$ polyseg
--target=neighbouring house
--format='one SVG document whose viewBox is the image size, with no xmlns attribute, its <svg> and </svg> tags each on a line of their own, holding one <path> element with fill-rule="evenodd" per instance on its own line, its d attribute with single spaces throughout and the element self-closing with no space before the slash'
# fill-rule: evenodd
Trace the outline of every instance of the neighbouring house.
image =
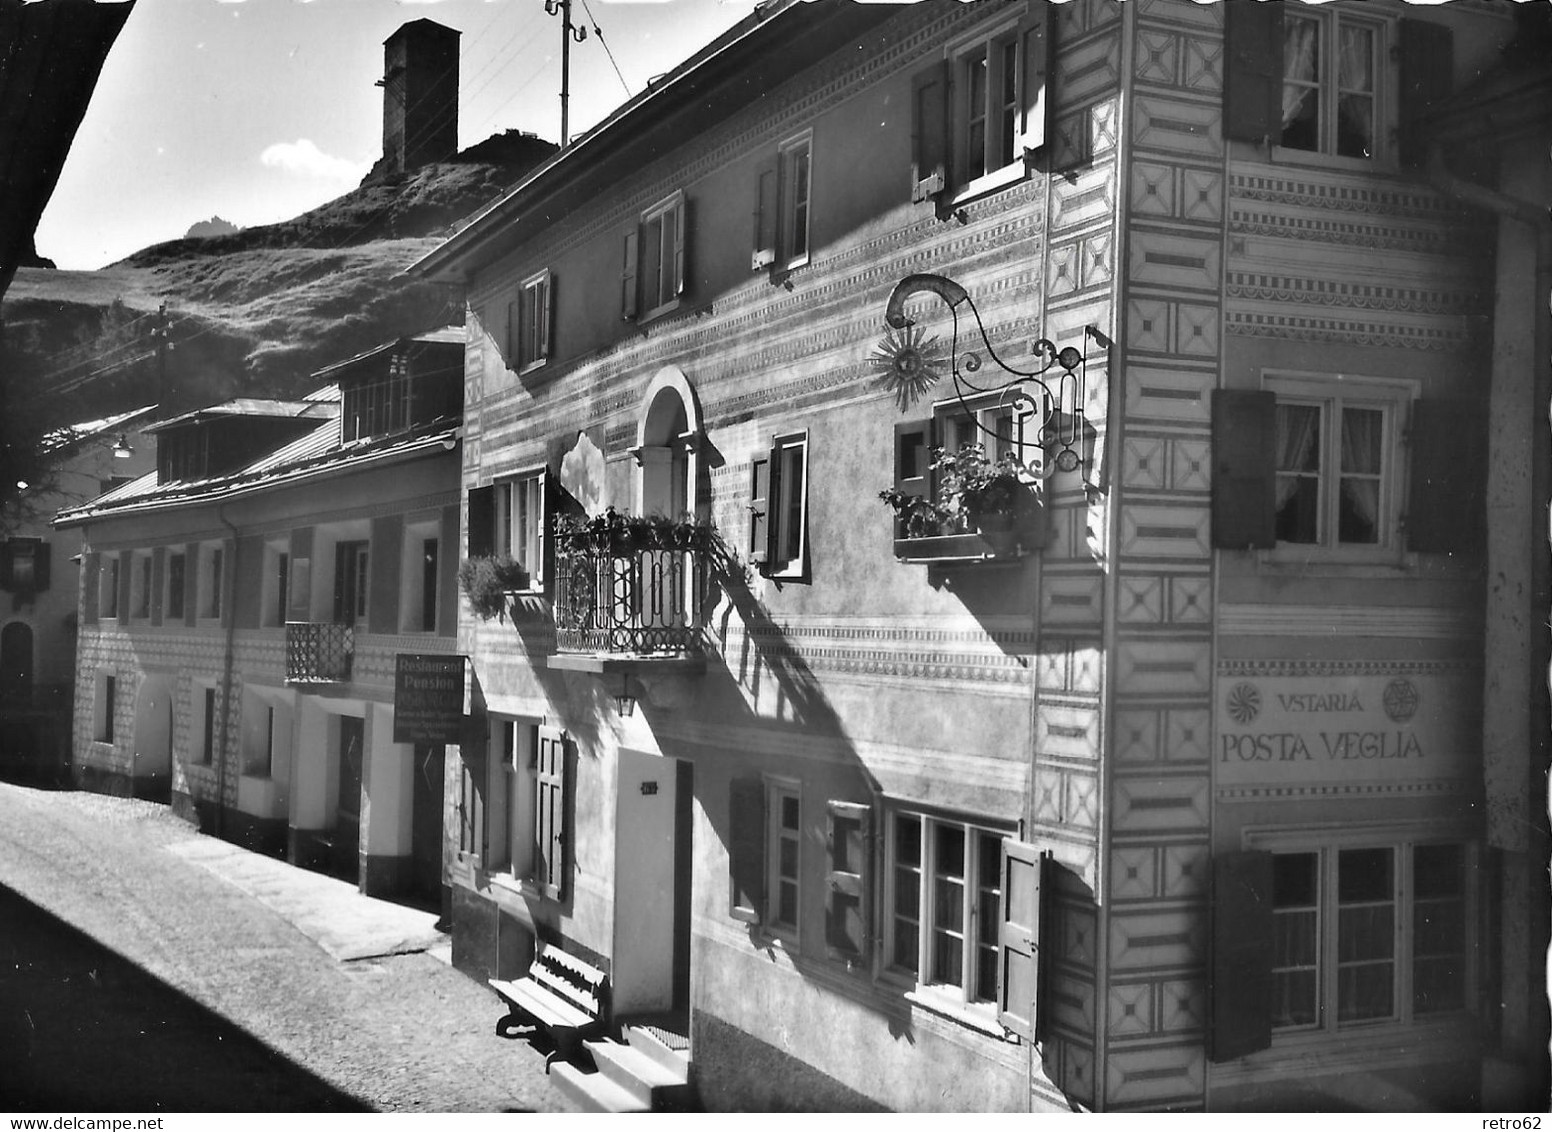
<svg viewBox="0 0 1552 1132">
<path fill-rule="evenodd" d="M 142 430 L 154 416 L 154 406 L 67 427 L 46 437 L 48 475 L 44 483 L 29 484 L 11 508 L 16 520 L 0 540 L 0 777 L 57 783 L 68 779 L 76 647 L 81 539 L 79 533 L 56 531 L 50 524 L 55 513 L 65 507 L 78 506 L 138 476 L 151 466 L 153 447 Z"/>
<path fill-rule="evenodd" d="M 604 974 L 609 1027 L 678 1036 L 705 1104 L 716 1109 L 1474 1109 L 1488 1086 L 1507 1108 L 1545 1102 L 1545 1014 L 1500 998 L 1545 967 L 1546 923 L 1507 905 L 1546 850 L 1544 750 L 1532 732 L 1487 740 L 1483 689 L 1528 654 L 1484 649 L 1487 414 L 1534 414 L 1528 384 L 1494 379 L 1495 288 L 1540 291 L 1495 214 L 1428 179 L 1429 117 L 1476 76 L 1500 69 L 1517 24 L 1509 6 L 1073 1 L 885 4 L 769 2 L 554 157 L 411 269 L 468 295 L 462 536 L 468 578 L 457 649 L 470 657 L 468 735 L 447 754 L 458 800 L 447 843 L 454 963 L 475 977 L 511 980 L 557 949 Z M 1483 806 L 1513 801 L 1518 842 L 1491 830 Z M 594 1074 L 557 1067 L 568 1086 L 605 1104 Z"/>
<path fill-rule="evenodd" d="M 456 588 L 448 547 L 457 534 L 463 328 L 451 327 L 396 340 L 319 372 L 320 390 L 300 401 L 240 399 L 183 414 L 149 428 L 157 452 L 154 471 L 56 517 L 56 527 L 84 539 L 72 770 L 79 787 L 164 800 L 209 832 L 350 880 L 367 893 L 441 903 L 442 749 L 395 717 L 395 688 L 405 663 L 439 668 L 454 649 Z"/>
</svg>

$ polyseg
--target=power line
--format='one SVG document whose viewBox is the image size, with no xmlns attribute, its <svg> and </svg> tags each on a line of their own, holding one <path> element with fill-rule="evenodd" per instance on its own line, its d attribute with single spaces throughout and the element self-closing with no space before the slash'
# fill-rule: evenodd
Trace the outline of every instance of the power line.
<svg viewBox="0 0 1552 1132">
<path fill-rule="evenodd" d="M 596 38 L 603 47 L 609 60 L 617 75 L 627 96 L 631 94 L 630 88 L 623 75 L 604 36 L 603 31 L 599 26 L 586 0 L 582 0 L 583 6 L 589 20 Z"/>
</svg>

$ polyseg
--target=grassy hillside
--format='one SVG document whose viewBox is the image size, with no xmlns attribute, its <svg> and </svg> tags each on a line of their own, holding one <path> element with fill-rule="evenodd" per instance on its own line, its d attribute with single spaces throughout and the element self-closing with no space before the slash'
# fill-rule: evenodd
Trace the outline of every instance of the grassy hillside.
<svg viewBox="0 0 1552 1132">
<path fill-rule="evenodd" d="M 24 269 L 17 274 L 0 311 L 6 330 L 5 368 L 14 393 L 23 386 L 48 399 L 58 423 L 130 407 L 157 400 L 156 310 L 167 304 L 173 348 L 166 361 L 182 405 L 207 403 L 237 394 L 283 396 L 305 391 L 311 372 L 386 340 L 461 319 L 461 299 L 435 287 L 402 278 L 402 272 L 468 216 L 496 199 L 554 147 L 529 136 L 510 133 L 487 140 L 452 162 L 426 166 L 398 179 L 376 180 L 293 220 L 219 236 L 181 239 L 147 248 L 99 272 Z"/>
</svg>

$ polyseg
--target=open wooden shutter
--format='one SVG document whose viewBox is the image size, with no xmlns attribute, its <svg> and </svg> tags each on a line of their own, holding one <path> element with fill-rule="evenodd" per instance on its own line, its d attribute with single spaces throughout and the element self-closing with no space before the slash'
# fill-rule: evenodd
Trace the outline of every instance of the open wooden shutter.
<svg viewBox="0 0 1552 1132">
<path fill-rule="evenodd" d="M 386 516 L 372 520 L 369 564 L 368 623 L 369 631 L 375 633 L 393 633 L 398 631 L 400 588 L 399 583 L 402 566 L 403 521 L 401 516 Z"/>
<path fill-rule="evenodd" d="M 1229 1061 L 1271 1045 L 1273 927 L 1272 854 L 1262 851 L 1241 851 L 1214 855 L 1212 869 L 1212 948 L 1209 979 L 1210 1021 L 1207 1056 L 1215 1062 Z"/>
<path fill-rule="evenodd" d="M 540 493 L 539 568 L 541 572 L 538 578 L 530 577 L 530 588 L 548 591 L 550 579 L 554 577 L 554 526 L 559 507 L 561 487 L 554 473 L 547 467 L 540 478 Z"/>
<path fill-rule="evenodd" d="M 949 129 L 949 64 L 944 60 L 933 64 L 914 77 L 912 91 L 912 178 L 911 201 L 918 202 L 930 199 L 946 189 L 948 181 Z"/>
<path fill-rule="evenodd" d="M 634 228 L 625 234 L 621 287 L 621 316 L 625 319 L 634 319 L 638 312 L 638 298 L 639 232 Z"/>
<path fill-rule="evenodd" d="M 1213 456 L 1212 491 L 1212 546 L 1227 549 L 1272 549 L 1276 543 L 1276 484 L 1275 395 L 1267 390 L 1214 390 L 1211 412 Z"/>
<path fill-rule="evenodd" d="M 1485 534 L 1486 424 L 1481 408 L 1466 401 L 1422 400 L 1413 404 L 1408 439 L 1408 454 L 1410 462 L 1410 489 L 1405 525 L 1407 549 L 1418 552 L 1459 554 L 1481 551 Z"/>
<path fill-rule="evenodd" d="M 1281 141 L 1281 115 L 1283 11 L 1281 2 L 1235 2 L 1224 5 L 1226 69 L 1224 91 L 1224 135 L 1229 138 L 1275 145 Z"/>
<path fill-rule="evenodd" d="M 186 544 L 183 571 L 183 605 L 185 626 L 192 627 L 198 624 L 200 600 L 199 595 L 201 569 L 200 544 L 191 542 Z"/>
<path fill-rule="evenodd" d="M 1404 166 L 1419 168 L 1426 164 L 1430 136 L 1423 120 L 1452 93 L 1453 44 L 1451 28 L 1418 19 L 1401 19 L 1399 28 L 1400 82 L 1399 119 L 1399 158 Z"/>
<path fill-rule="evenodd" d="M 535 360 L 548 360 L 550 356 L 554 316 L 554 278 L 547 273 L 537 285 L 539 292 L 536 298 L 536 347 Z"/>
<path fill-rule="evenodd" d="M 521 366 L 521 298 L 515 298 L 507 302 L 506 333 L 505 351 L 506 357 L 506 368 L 515 372 Z"/>
<path fill-rule="evenodd" d="M 730 866 L 730 918 L 750 924 L 758 924 L 762 921 L 765 896 L 765 784 L 757 775 L 733 778 L 729 790 L 729 820 L 728 843 Z"/>
<path fill-rule="evenodd" d="M 1049 62 L 1051 55 L 1049 7 L 1043 0 L 1030 0 L 1029 11 L 1019 25 L 1018 40 L 1022 73 L 1020 77 L 1020 128 L 1019 149 L 1027 160 L 1045 145 L 1049 135 L 1051 102 L 1048 91 Z"/>
<path fill-rule="evenodd" d="M 1035 1039 L 1040 980 L 1040 943 L 1044 856 L 1035 846 L 1005 837 L 1002 842 L 1001 879 L 1002 904 L 998 932 L 998 1020 L 1005 1028 L 1028 1040 Z"/>
<path fill-rule="evenodd" d="M 929 418 L 896 423 L 894 459 L 895 486 L 900 492 L 930 500 L 932 496 L 931 476 L 932 422 Z M 895 538 L 907 537 L 903 520 L 897 518 Z"/>
<path fill-rule="evenodd" d="M 776 260 L 778 224 L 778 167 L 773 159 L 757 172 L 753 220 L 751 271 L 759 271 L 772 265 Z"/>
<path fill-rule="evenodd" d="M 552 727 L 540 726 L 537 730 L 535 785 L 536 820 L 535 825 L 535 879 L 544 895 L 555 900 L 565 900 L 567 855 L 567 808 L 568 802 L 567 745 L 564 733 Z"/>
<path fill-rule="evenodd" d="M 827 954 L 832 958 L 855 962 L 866 956 L 870 938 L 871 895 L 869 889 L 869 860 L 872 837 L 872 811 L 870 805 L 832 800 L 827 805 L 827 844 L 828 857 L 825 932 Z"/>
<path fill-rule="evenodd" d="M 83 557 L 82 579 L 82 594 L 83 620 L 85 624 L 96 624 L 99 619 L 100 555 L 96 552 L 89 552 Z"/>
<path fill-rule="evenodd" d="M 153 550 L 151 563 L 150 586 L 150 622 L 154 625 L 162 624 L 164 613 L 164 594 L 167 551 L 166 547 L 158 547 Z"/>
<path fill-rule="evenodd" d="M 681 193 L 672 212 L 674 223 L 673 260 L 673 295 L 678 296 L 684 294 L 687 288 L 687 265 L 686 261 L 687 231 L 689 223 L 690 204 Z"/>
<path fill-rule="evenodd" d="M 468 497 L 467 557 L 471 558 L 492 556 L 495 552 L 496 524 L 496 490 L 494 486 L 484 486 L 469 489 Z"/>
<path fill-rule="evenodd" d="M 771 523 L 769 513 L 771 494 L 771 473 L 777 462 L 774 452 L 768 452 L 756 458 L 752 464 L 750 509 L 751 519 L 750 533 L 747 550 L 750 561 L 754 563 L 763 563 L 769 560 Z"/>
</svg>

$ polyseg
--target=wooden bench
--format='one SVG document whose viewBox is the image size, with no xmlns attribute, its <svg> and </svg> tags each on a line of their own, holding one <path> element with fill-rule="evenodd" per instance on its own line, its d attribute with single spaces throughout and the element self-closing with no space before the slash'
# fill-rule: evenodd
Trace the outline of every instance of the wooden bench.
<svg viewBox="0 0 1552 1132">
<path fill-rule="evenodd" d="M 546 944 L 539 947 L 526 975 L 518 980 L 489 979 L 488 983 L 509 1007 L 509 1012 L 495 1024 L 498 1036 L 509 1037 L 514 1026 L 530 1021 L 549 1033 L 555 1044 L 555 1049 L 546 1060 L 546 1071 L 554 1059 L 572 1060 L 584 1039 L 604 1034 L 607 1025 L 606 1014 L 607 977 L 605 973 L 555 946 Z"/>
</svg>

